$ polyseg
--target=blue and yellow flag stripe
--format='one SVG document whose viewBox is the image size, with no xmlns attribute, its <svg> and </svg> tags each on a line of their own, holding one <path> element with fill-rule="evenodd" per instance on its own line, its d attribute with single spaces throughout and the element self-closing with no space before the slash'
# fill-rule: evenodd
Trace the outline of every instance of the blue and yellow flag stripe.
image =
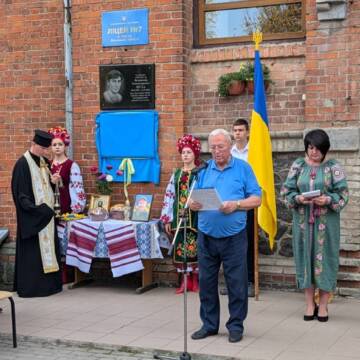
<svg viewBox="0 0 360 360">
<path fill-rule="evenodd" d="M 277 230 L 277 217 L 273 167 L 272 154 L 272 148 L 267 114 L 266 105 L 266 97 L 259 51 L 255 50 L 255 69 L 254 84 L 255 88 L 254 99 L 254 108 L 252 112 L 251 124 L 249 142 L 249 146 L 248 161 L 252 168 L 259 184 L 262 189 L 262 203 L 258 210 L 258 225 L 268 234 L 270 247 L 273 248 L 274 240 Z"/>
</svg>

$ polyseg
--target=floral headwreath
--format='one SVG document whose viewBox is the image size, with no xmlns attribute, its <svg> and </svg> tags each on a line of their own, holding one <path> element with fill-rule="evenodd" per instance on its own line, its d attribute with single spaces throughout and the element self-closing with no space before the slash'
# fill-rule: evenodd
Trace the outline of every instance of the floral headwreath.
<svg viewBox="0 0 360 360">
<path fill-rule="evenodd" d="M 195 158 L 195 164 L 197 167 L 200 163 L 200 159 L 199 158 L 201 150 L 201 145 L 200 140 L 193 136 L 189 134 L 186 134 L 179 138 L 177 142 L 177 148 L 179 153 L 181 153 L 183 149 L 183 148 L 187 147 L 191 149 L 193 151 Z"/>
<path fill-rule="evenodd" d="M 53 138 L 57 138 L 60 139 L 67 147 L 70 143 L 70 136 L 65 128 L 58 126 L 59 127 L 50 128 L 47 132 L 53 136 Z"/>
</svg>

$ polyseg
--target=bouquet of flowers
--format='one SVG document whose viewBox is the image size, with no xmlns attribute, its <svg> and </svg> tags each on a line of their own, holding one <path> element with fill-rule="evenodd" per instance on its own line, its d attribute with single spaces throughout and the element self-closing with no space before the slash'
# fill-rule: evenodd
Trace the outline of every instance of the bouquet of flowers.
<svg viewBox="0 0 360 360">
<path fill-rule="evenodd" d="M 98 167 L 94 166 L 92 167 L 91 168 L 91 172 L 97 177 L 96 182 L 97 192 L 102 195 L 109 195 L 111 194 L 113 190 L 111 189 L 110 184 L 113 180 L 113 176 L 110 174 L 104 173 L 99 171 Z M 106 167 L 109 172 L 112 168 L 112 165 L 107 165 Z"/>
</svg>

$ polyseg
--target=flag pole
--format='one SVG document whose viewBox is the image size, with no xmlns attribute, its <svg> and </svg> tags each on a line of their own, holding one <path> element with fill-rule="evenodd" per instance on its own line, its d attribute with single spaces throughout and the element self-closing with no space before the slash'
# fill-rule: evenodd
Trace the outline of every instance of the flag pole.
<svg viewBox="0 0 360 360">
<path fill-rule="evenodd" d="M 254 211 L 254 273 L 255 301 L 259 301 L 259 263 L 258 265 L 259 257 L 259 248 L 258 244 L 259 238 L 258 231 L 259 233 L 258 216 L 258 208 L 255 208 Z M 253 34 L 253 39 L 255 46 L 255 51 L 260 49 L 259 48 L 260 44 L 262 41 L 262 33 L 256 30 Z"/>
<path fill-rule="evenodd" d="M 256 278 L 256 300 L 258 299 L 259 289 L 259 268 L 258 264 L 259 260 L 258 249 L 259 238 L 258 230 L 259 226 L 268 235 L 270 248 L 272 249 L 277 230 L 276 200 L 275 195 L 274 176 L 273 172 L 272 149 L 269 127 L 266 108 L 266 98 L 263 80 L 263 76 L 262 67 L 260 59 L 259 46 L 262 40 L 262 33 L 258 31 L 253 33 L 253 40 L 255 44 L 255 58 L 254 71 L 255 75 L 254 108 L 252 114 L 252 118 L 250 131 L 248 160 L 254 171 L 256 177 L 262 190 L 262 203 L 255 213 L 256 213 L 254 224 L 256 224 L 254 239 L 254 246 L 256 246 L 254 253 L 254 271 Z M 259 162 L 259 156 L 255 152 L 259 153 L 264 150 L 263 159 Z"/>
<path fill-rule="evenodd" d="M 258 233 L 258 228 L 259 230 L 258 223 L 258 219 L 257 221 L 258 215 L 258 208 L 255 208 L 254 211 L 254 280 L 255 300 L 258 301 L 259 299 L 259 278 L 258 251 L 259 248 L 258 243 L 259 238 Z"/>
</svg>

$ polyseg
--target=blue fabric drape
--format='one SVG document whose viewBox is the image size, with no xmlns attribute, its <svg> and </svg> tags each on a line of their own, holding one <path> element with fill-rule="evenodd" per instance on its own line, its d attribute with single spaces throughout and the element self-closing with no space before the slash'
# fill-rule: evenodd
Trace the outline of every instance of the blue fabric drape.
<svg viewBox="0 0 360 360">
<path fill-rule="evenodd" d="M 115 182 L 124 182 L 124 175 L 117 175 L 116 173 L 123 158 L 130 158 L 135 168 L 135 173 L 132 177 L 132 182 L 151 182 L 158 184 L 160 180 L 160 162 L 158 154 L 158 115 L 157 111 L 120 111 L 118 112 L 100 112 L 96 117 L 96 145 L 98 153 L 99 164 L 99 168 L 101 172 L 112 175 Z M 111 170 L 106 169 L 108 165 L 112 166 Z"/>
</svg>

